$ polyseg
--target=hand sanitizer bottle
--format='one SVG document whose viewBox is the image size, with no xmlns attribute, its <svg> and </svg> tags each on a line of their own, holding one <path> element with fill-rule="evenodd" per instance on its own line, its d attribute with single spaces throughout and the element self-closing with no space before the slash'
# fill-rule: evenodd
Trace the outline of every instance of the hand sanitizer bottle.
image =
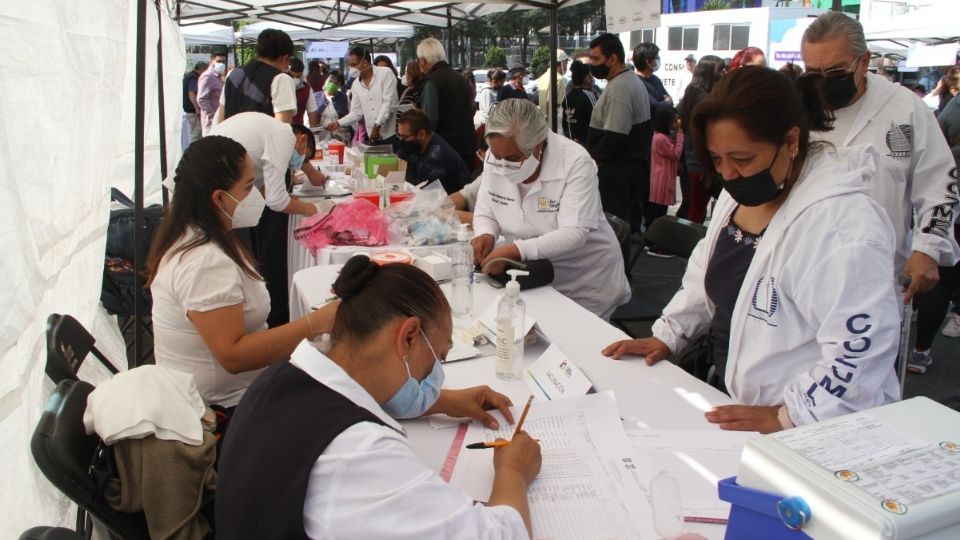
<svg viewBox="0 0 960 540">
<path fill-rule="evenodd" d="M 519 294 L 520 290 L 519 284 L 516 280 L 518 276 L 529 275 L 529 272 L 512 269 L 506 272 L 512 279 L 506 284 L 505 292 L 498 305 L 496 324 L 496 375 L 499 379 L 508 380 L 518 380 L 522 378 L 522 370 L 524 353 L 525 323 L 525 305 Z"/>
<path fill-rule="evenodd" d="M 470 242 L 472 234 L 468 228 L 468 224 L 461 224 L 457 236 L 457 244 L 452 255 L 452 283 L 451 308 L 453 317 L 457 319 L 469 318 L 472 314 L 473 300 L 474 255 Z"/>
</svg>

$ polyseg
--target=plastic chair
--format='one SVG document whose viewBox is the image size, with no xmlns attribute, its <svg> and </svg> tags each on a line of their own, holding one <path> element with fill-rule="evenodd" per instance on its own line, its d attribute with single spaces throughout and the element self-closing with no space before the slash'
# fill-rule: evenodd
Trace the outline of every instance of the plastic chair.
<svg viewBox="0 0 960 540">
<path fill-rule="evenodd" d="M 97 435 L 87 435 L 82 421 L 88 396 L 95 388 L 88 383 L 68 378 L 60 381 L 47 403 L 31 439 L 30 446 L 34 459 L 44 476 L 60 491 L 79 506 L 77 521 L 77 531 L 90 537 L 91 525 L 87 519 L 87 514 L 92 517 L 94 522 L 106 528 L 112 536 L 125 539 L 150 538 L 144 514 L 129 514 L 116 511 L 108 506 L 93 475 L 94 465 L 103 459 L 102 453 L 106 451 Z"/>
<path fill-rule="evenodd" d="M 118 369 L 94 346 L 95 339 L 76 319 L 69 315 L 51 314 L 47 321 L 47 360 L 45 368 L 46 373 L 56 385 L 63 380 L 78 380 L 77 373 L 88 353 L 92 353 L 112 374 L 118 373 Z"/>
<path fill-rule="evenodd" d="M 655 220 L 643 234 L 643 244 L 639 246 L 627 265 L 627 271 L 629 275 L 646 245 L 654 245 L 663 253 L 676 256 L 683 259 L 688 259 L 699 241 L 703 239 L 706 233 L 706 227 L 690 221 L 672 216 L 663 216 Z M 634 290 L 630 302 L 619 307 L 611 316 L 611 322 L 629 335 L 625 322 L 650 322 L 659 318 L 667 303 L 640 291 Z M 629 252 L 630 235 L 622 236 L 618 234 L 618 238 L 625 253 Z M 614 226 L 613 219 L 610 226 Z"/>
</svg>

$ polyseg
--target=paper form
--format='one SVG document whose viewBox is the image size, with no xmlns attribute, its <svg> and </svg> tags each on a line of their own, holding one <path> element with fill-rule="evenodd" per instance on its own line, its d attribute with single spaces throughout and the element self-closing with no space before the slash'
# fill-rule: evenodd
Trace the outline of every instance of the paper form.
<svg viewBox="0 0 960 540">
<path fill-rule="evenodd" d="M 540 473 L 528 490 L 534 539 L 582 540 L 620 538 L 655 539 L 649 502 L 630 471 L 636 467 L 636 459 L 624 432 L 611 392 L 580 397 L 534 403 L 522 428 L 540 441 L 543 459 Z M 462 449 L 450 482 L 478 501 L 488 500 L 493 481 L 493 451 Z M 513 427 L 498 417 L 501 430 L 491 430 L 474 421 L 468 429 L 464 444 L 512 437 Z"/>
<path fill-rule="evenodd" d="M 594 390 L 593 384 L 585 375 L 556 344 L 551 344 L 543 354 L 527 369 L 524 377 L 532 391 L 539 401 L 543 401 L 587 394 Z"/>
<path fill-rule="evenodd" d="M 730 504 L 719 499 L 716 483 L 721 479 L 737 475 L 743 445 L 756 433 L 716 430 L 700 431 L 630 429 L 625 432 L 636 453 L 638 481 L 643 489 L 649 493 L 653 502 L 662 499 L 650 490 L 651 481 L 660 474 L 666 474 L 675 480 L 679 488 L 683 517 L 690 521 L 701 520 L 724 520 L 728 517 Z"/>
<path fill-rule="evenodd" d="M 960 491 L 960 452 L 947 450 L 938 446 L 904 456 L 854 472 L 859 478 L 852 482 L 883 502 L 889 500 L 910 506 L 952 492 Z"/>
<path fill-rule="evenodd" d="M 863 469 L 873 464 L 883 462 L 929 446 L 930 444 L 914 436 L 892 428 L 877 418 L 867 413 L 859 413 L 846 416 L 840 420 L 824 424 L 816 424 L 795 428 L 770 435 L 785 446 L 821 466 L 831 471 Z"/>
<path fill-rule="evenodd" d="M 828 425 L 817 425 L 790 430 L 772 436 L 788 448 L 832 472 L 837 480 L 855 485 L 880 501 L 884 509 L 895 514 L 905 514 L 909 506 L 960 490 L 960 445 L 957 441 L 929 442 L 891 427 L 868 413 L 852 414 Z"/>
</svg>

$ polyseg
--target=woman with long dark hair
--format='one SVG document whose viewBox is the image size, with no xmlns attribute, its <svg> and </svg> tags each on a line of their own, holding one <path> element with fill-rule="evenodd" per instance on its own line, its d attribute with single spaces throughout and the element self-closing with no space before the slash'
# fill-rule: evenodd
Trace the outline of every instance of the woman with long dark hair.
<svg viewBox="0 0 960 540">
<path fill-rule="evenodd" d="M 838 149 L 824 143 L 810 143 L 810 130 L 828 130 L 830 121 L 817 82 L 802 79 L 798 86 L 785 75 L 766 68 L 747 66 L 727 74 L 707 99 L 694 109 L 690 127 L 695 149 L 708 174 L 716 174 L 724 187 L 705 237 L 692 254 L 681 287 L 653 327 L 653 337 L 613 343 L 602 352 L 617 359 L 629 354 L 643 355 L 650 365 L 684 349 L 694 340 L 707 335 L 718 383 L 738 404 L 718 407 L 706 413 L 706 419 L 724 429 L 772 432 L 882 405 L 899 398 L 899 386 L 894 368 L 899 340 L 900 318 L 893 280 L 894 230 L 884 210 L 868 196 L 867 185 L 875 171 L 877 151 L 869 146 Z"/>
<path fill-rule="evenodd" d="M 270 298 L 252 253 L 236 235 L 234 229 L 255 226 L 265 206 L 262 194 L 254 185 L 253 164 L 243 146 L 230 138 L 212 135 L 195 142 L 185 151 L 177 167 L 172 201 L 152 244 L 147 263 L 147 285 L 152 292 L 155 354 L 157 364 L 191 373 L 205 402 L 233 408 L 261 368 L 288 358 L 300 340 L 313 338 L 331 328 L 336 306 L 332 304 L 301 319 L 267 330 L 266 322 L 270 307 Z"/>
<path fill-rule="evenodd" d="M 708 55 L 701 58 L 695 68 L 691 82 L 687 87 L 678 107 L 682 130 L 689 133 L 691 113 L 699 103 L 705 100 L 721 77 L 723 72 L 724 62 L 720 57 Z M 703 169 L 694 151 L 692 138 L 687 137 L 684 144 L 684 163 L 687 174 L 690 180 L 690 200 L 689 205 L 683 205 L 687 208 L 686 218 L 697 223 L 703 223 L 706 216 L 706 209 L 711 197 L 719 194 L 719 190 L 710 193 L 703 184 Z"/>
</svg>

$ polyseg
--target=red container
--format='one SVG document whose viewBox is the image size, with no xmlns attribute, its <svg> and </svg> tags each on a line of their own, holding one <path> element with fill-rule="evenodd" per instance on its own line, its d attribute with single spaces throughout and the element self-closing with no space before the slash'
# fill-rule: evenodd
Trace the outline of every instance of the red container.
<svg viewBox="0 0 960 540">
<path fill-rule="evenodd" d="M 364 199 L 369 201 L 373 204 L 379 208 L 380 206 L 380 195 L 381 195 L 379 191 L 357 191 L 353 194 L 355 199 Z"/>
<path fill-rule="evenodd" d="M 337 155 L 338 163 L 342 165 L 343 163 L 345 148 L 345 144 L 339 141 L 333 140 L 328 143 L 328 154 Z"/>
<path fill-rule="evenodd" d="M 410 199 L 413 195 L 413 192 L 389 192 L 389 203 L 390 205 Z"/>
</svg>

